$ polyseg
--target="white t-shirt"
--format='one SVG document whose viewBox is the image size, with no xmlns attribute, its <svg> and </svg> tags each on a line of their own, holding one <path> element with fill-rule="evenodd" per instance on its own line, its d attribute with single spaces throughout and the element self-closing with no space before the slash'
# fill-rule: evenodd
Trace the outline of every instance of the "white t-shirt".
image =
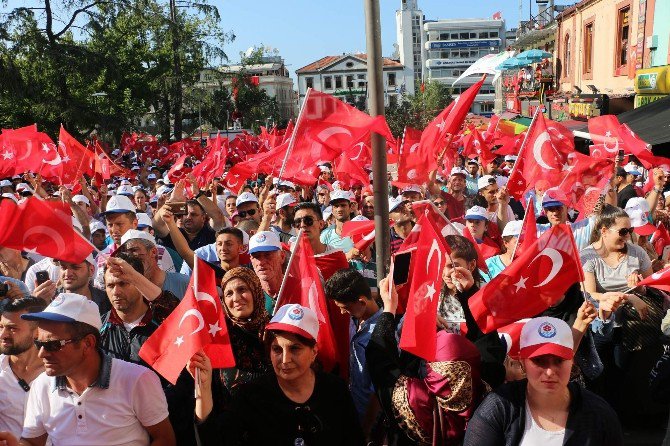
<svg viewBox="0 0 670 446">
<path fill-rule="evenodd" d="M 34 381 L 28 399 L 22 437 L 33 438 L 48 434 L 54 446 L 147 446 L 151 440 L 144 426 L 156 425 L 168 417 L 167 402 L 158 376 L 148 368 L 116 359 L 111 359 L 111 369 L 107 389 L 97 385 L 87 388 L 80 396 L 68 388 L 60 389 L 56 387 L 56 377 L 51 377 L 43 373 Z M 100 380 L 102 385 L 104 379 L 103 372 Z"/>
<path fill-rule="evenodd" d="M 9 362 L 9 356 L 5 355 L 0 355 L 0 431 L 8 431 L 18 438 L 21 435 L 25 410 L 29 394 L 19 385 L 18 380 L 11 369 Z"/>
<path fill-rule="evenodd" d="M 530 410 L 528 403 L 526 401 L 526 417 L 523 437 L 518 446 L 562 446 L 565 434 L 565 429 L 558 431 L 548 431 L 541 428 L 535 421 Z"/>
<path fill-rule="evenodd" d="M 41 271 L 47 271 L 49 275 L 50 280 L 55 283 L 58 281 L 60 272 L 60 267 L 53 263 L 52 258 L 44 258 L 30 266 L 26 272 L 25 283 L 31 294 L 35 290 L 36 272 Z"/>
</svg>

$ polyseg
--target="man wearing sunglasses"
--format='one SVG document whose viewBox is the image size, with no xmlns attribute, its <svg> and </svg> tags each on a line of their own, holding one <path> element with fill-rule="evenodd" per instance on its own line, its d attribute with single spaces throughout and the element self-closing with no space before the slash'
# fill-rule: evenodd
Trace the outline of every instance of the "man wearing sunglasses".
<svg viewBox="0 0 670 446">
<path fill-rule="evenodd" d="M 21 435 L 24 418 L 25 407 L 33 380 L 44 371 L 44 365 L 33 342 L 37 334 L 37 323 L 21 319 L 22 314 L 39 312 L 44 310 L 46 303 L 41 299 L 33 297 L 27 297 L 10 301 L 2 310 L 0 317 L 0 431 L 7 431 L 16 436 Z"/>
<path fill-rule="evenodd" d="M 350 260 L 356 253 L 352 239 L 349 237 L 342 237 L 341 232 L 344 224 L 350 220 L 351 216 L 351 205 L 350 200 L 354 197 L 352 192 L 337 189 L 330 194 L 330 203 L 333 209 L 332 213 L 335 219 L 335 224 L 324 229 L 321 234 L 321 240 L 324 244 L 329 245 L 344 252 L 347 256 L 347 260 Z"/>
<path fill-rule="evenodd" d="M 275 209 L 276 220 L 275 224 L 270 227 L 270 230 L 277 234 L 282 242 L 287 243 L 292 237 L 298 234 L 293 227 L 294 213 L 294 208 L 297 203 L 297 201 L 292 193 L 282 193 L 277 196 L 276 201 Z"/>
<path fill-rule="evenodd" d="M 39 356 L 44 362 L 45 372 L 33 381 L 26 409 L 21 444 L 44 446 L 48 436 L 54 444 L 107 444 L 146 445 L 151 441 L 156 444 L 176 445 L 175 436 L 169 420 L 166 400 L 158 376 L 148 368 L 111 358 L 99 351 L 101 320 L 97 305 L 82 295 L 64 293 L 56 297 L 43 312 L 20 315 L 23 320 L 37 321 L 38 333 L 35 342 Z M 12 436 L 3 433 L 0 439 L 16 444 Z"/>
<path fill-rule="evenodd" d="M 238 196 L 236 203 L 237 213 L 241 221 L 246 220 L 254 220 L 260 224 L 261 222 L 262 215 L 259 204 L 258 198 L 251 192 L 244 192 Z"/>
</svg>

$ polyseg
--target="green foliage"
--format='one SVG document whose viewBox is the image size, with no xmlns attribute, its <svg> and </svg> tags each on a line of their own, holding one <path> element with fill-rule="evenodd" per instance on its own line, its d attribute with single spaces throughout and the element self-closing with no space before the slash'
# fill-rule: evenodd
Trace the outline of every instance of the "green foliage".
<svg viewBox="0 0 670 446">
<path fill-rule="evenodd" d="M 393 134 L 397 137 L 402 136 L 404 128 L 408 126 L 419 130 L 423 130 L 429 122 L 433 120 L 443 109 L 447 107 L 452 100 L 451 91 L 446 85 L 434 81 L 425 83 L 425 88 L 423 92 L 417 87 L 415 96 L 405 96 L 397 104 L 386 107 L 385 111 L 386 119 Z"/>
</svg>

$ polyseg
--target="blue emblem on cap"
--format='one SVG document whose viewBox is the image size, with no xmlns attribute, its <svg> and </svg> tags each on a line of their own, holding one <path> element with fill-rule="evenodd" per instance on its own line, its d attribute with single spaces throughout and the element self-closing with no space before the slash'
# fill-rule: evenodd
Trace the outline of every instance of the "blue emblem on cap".
<svg viewBox="0 0 670 446">
<path fill-rule="evenodd" d="M 288 315 L 291 320 L 297 321 L 302 319 L 304 315 L 303 309 L 299 308 L 293 308 L 293 309 L 289 311 Z"/>
<path fill-rule="evenodd" d="M 557 335 L 556 334 L 557 332 L 556 328 L 550 323 L 546 322 L 542 324 L 541 324 L 539 328 L 538 329 L 538 333 L 541 337 L 546 338 L 552 338 Z"/>
<path fill-rule="evenodd" d="M 257 242 L 261 243 L 266 241 L 266 235 L 264 234 L 259 234 L 257 237 Z"/>
<path fill-rule="evenodd" d="M 56 307 L 62 304 L 65 300 L 64 296 L 62 295 L 58 295 L 50 304 L 49 306 L 52 307 Z"/>
</svg>

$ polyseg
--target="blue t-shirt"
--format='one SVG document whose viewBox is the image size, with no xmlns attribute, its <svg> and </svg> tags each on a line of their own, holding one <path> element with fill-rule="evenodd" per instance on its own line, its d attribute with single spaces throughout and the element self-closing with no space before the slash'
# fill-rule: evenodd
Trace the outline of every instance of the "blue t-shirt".
<svg viewBox="0 0 670 446">
<path fill-rule="evenodd" d="M 162 290 L 171 292 L 172 294 L 180 300 L 182 300 L 189 285 L 190 277 L 184 274 L 167 272 L 165 280 L 162 287 Z"/>
<path fill-rule="evenodd" d="M 500 255 L 496 255 L 485 260 L 488 270 L 488 274 L 482 272 L 481 274 L 485 281 L 488 282 L 503 271 L 506 267 L 502 261 Z"/>
<path fill-rule="evenodd" d="M 354 243 L 350 237 L 344 237 L 344 238 L 337 234 L 335 224 L 326 228 L 321 232 L 320 237 L 321 242 L 327 245 L 331 246 L 335 249 L 343 251 L 345 254 L 354 248 Z"/>
</svg>

